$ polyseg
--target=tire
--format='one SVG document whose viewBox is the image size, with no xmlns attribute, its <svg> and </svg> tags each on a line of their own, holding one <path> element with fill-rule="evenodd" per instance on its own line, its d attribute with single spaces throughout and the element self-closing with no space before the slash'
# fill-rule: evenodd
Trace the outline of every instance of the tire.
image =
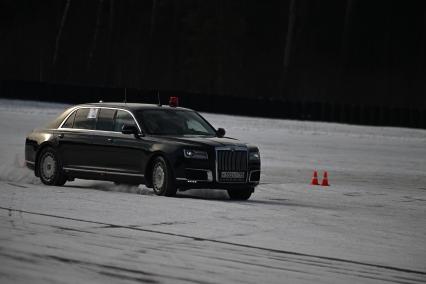
<svg viewBox="0 0 426 284">
<path fill-rule="evenodd" d="M 175 196 L 177 189 L 175 185 L 173 172 L 166 161 L 163 157 L 159 156 L 154 160 L 152 170 L 152 186 L 155 194 L 162 196 Z"/>
<path fill-rule="evenodd" d="M 253 192 L 254 192 L 254 189 L 252 188 L 247 188 L 247 189 L 229 190 L 228 189 L 228 194 L 231 200 L 248 200 Z"/>
<path fill-rule="evenodd" d="M 64 185 L 67 180 L 67 176 L 64 173 L 62 169 L 62 164 L 55 149 L 50 147 L 47 147 L 42 150 L 39 156 L 38 163 L 38 171 L 40 179 L 43 183 L 47 185 L 60 186 Z"/>
</svg>

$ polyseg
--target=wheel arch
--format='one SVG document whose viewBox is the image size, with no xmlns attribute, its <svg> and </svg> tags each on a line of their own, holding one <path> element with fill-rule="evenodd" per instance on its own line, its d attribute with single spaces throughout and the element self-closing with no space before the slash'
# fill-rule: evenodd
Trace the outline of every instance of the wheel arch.
<svg viewBox="0 0 426 284">
<path fill-rule="evenodd" d="M 156 158 L 161 157 L 165 160 L 169 168 L 173 170 L 171 172 L 173 176 L 175 175 L 173 167 L 171 165 L 170 161 L 165 153 L 160 151 L 157 151 L 152 154 L 149 160 L 146 165 L 145 170 L 144 176 L 145 178 L 145 185 L 148 187 L 152 187 L 152 176 L 153 164 Z"/>
<path fill-rule="evenodd" d="M 40 155 L 44 149 L 49 148 L 49 147 L 54 148 L 54 146 L 52 142 L 47 141 L 43 143 L 38 147 L 38 148 L 36 153 L 34 169 L 35 176 L 39 177 L 40 176 L 39 169 L 39 163 Z"/>
</svg>

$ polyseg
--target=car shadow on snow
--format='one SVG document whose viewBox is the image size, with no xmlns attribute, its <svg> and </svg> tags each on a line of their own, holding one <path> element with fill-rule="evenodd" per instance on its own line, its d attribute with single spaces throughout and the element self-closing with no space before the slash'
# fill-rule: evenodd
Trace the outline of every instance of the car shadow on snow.
<svg viewBox="0 0 426 284">
<path fill-rule="evenodd" d="M 62 187 L 71 188 L 75 188 L 93 190 L 113 192 L 117 192 L 134 194 L 143 195 L 155 195 L 153 190 L 142 185 L 136 186 L 132 185 L 120 184 L 116 184 L 111 182 L 103 181 L 96 182 L 86 181 L 80 181 L 77 183 L 68 183 Z M 225 201 L 229 201 L 229 197 L 226 191 L 224 190 L 198 189 L 192 189 L 185 191 L 178 191 L 174 198 L 202 199 L 207 200 Z"/>
<path fill-rule="evenodd" d="M 74 188 L 103 191 L 114 192 L 128 193 L 132 194 L 145 195 L 155 195 L 153 190 L 142 185 L 137 186 L 124 184 L 116 184 L 112 182 L 102 181 L 94 182 L 90 181 L 86 181 L 80 182 L 76 183 L 67 183 L 64 187 L 70 188 Z M 202 199 L 207 200 L 225 201 L 229 201 L 229 197 L 226 191 L 224 190 L 198 189 L 192 189 L 185 191 L 178 191 L 174 198 Z"/>
<path fill-rule="evenodd" d="M 201 189 L 192 189 L 190 190 L 177 192 L 176 196 L 174 197 L 179 198 L 201 199 L 208 200 L 225 201 L 229 201 L 229 197 L 226 191 L 224 190 Z"/>
<path fill-rule="evenodd" d="M 257 199 L 254 195 L 248 200 L 230 200 L 228 195 L 226 191 L 222 190 L 217 190 L 213 192 L 210 190 L 197 190 L 195 191 L 181 192 L 176 195 L 176 198 L 198 199 L 216 201 L 223 201 L 231 203 L 238 203 L 239 205 L 243 205 L 255 207 L 256 206 L 265 208 L 269 206 L 277 208 L 282 207 L 288 207 L 327 210 L 334 210 L 338 209 L 337 207 L 323 206 L 311 203 L 306 203 L 300 202 L 296 200 L 282 199 Z"/>
<path fill-rule="evenodd" d="M 279 198 L 273 199 L 257 199 L 255 194 L 248 200 L 230 200 L 226 190 L 198 189 L 193 189 L 185 191 L 178 191 L 174 198 L 187 199 L 194 199 L 216 201 L 223 201 L 247 205 L 250 206 L 275 206 L 298 207 L 321 209 L 336 209 L 333 208 L 322 206 L 315 204 L 310 204 L 298 202 L 294 200 L 284 199 Z M 99 181 L 101 182 L 87 182 L 75 184 L 70 183 L 63 186 L 69 188 L 76 188 L 94 190 L 125 193 L 144 195 L 155 195 L 152 189 L 146 187 L 141 185 L 140 186 L 136 186 L 121 184 L 115 184 L 111 182 Z"/>
<path fill-rule="evenodd" d="M 265 205 L 275 206 L 296 207 L 327 210 L 337 210 L 338 208 L 339 207 L 323 206 L 317 204 L 302 202 L 296 201 L 298 200 L 280 199 L 256 199 L 254 198 L 249 200 L 245 201 L 247 205 L 254 205 L 252 206 L 260 205 L 264 206 Z"/>
<path fill-rule="evenodd" d="M 152 190 L 142 186 L 138 186 L 123 184 L 115 184 L 111 182 L 87 182 L 87 184 L 67 184 L 63 186 L 65 187 L 74 188 L 98 190 L 100 191 L 117 192 L 136 194 L 143 195 L 154 195 L 154 192 Z"/>
</svg>

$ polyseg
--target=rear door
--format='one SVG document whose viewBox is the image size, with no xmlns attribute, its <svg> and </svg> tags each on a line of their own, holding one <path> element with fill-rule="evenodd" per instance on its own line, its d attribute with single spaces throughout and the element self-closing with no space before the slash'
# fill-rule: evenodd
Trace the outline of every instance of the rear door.
<svg viewBox="0 0 426 284">
<path fill-rule="evenodd" d="M 57 133 L 58 137 L 58 150 L 62 159 L 64 167 L 81 168 L 89 168 L 93 166 L 92 143 L 92 131 L 94 130 L 96 123 L 98 108 L 80 108 L 72 113 L 64 123 L 61 128 L 59 128 Z"/>
<path fill-rule="evenodd" d="M 114 172 L 119 170 L 115 166 L 112 160 L 113 154 L 112 154 L 115 150 L 113 141 L 117 134 L 114 130 L 114 121 L 117 110 L 110 108 L 101 108 L 99 112 L 96 127 L 96 131 L 94 131 L 92 139 L 93 145 L 93 150 L 94 162 L 97 169 L 103 171 L 110 171 Z"/>
</svg>

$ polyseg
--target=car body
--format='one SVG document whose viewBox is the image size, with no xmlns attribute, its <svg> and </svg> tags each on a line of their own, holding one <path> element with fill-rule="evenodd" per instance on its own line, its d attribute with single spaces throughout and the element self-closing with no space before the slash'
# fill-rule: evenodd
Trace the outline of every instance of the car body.
<svg viewBox="0 0 426 284">
<path fill-rule="evenodd" d="M 44 128 L 36 129 L 27 136 L 25 146 L 26 165 L 47 185 L 61 185 L 76 178 L 114 181 L 115 183 L 142 184 L 154 189 L 156 194 L 172 196 L 179 190 L 198 188 L 227 189 L 231 199 L 248 199 L 259 183 L 261 167 L 259 149 L 255 146 L 251 146 L 229 137 L 224 137 L 225 131 L 221 128 L 216 130 L 198 113 L 190 109 L 174 106 L 128 103 L 92 103 L 74 106 L 66 110 Z"/>
</svg>

